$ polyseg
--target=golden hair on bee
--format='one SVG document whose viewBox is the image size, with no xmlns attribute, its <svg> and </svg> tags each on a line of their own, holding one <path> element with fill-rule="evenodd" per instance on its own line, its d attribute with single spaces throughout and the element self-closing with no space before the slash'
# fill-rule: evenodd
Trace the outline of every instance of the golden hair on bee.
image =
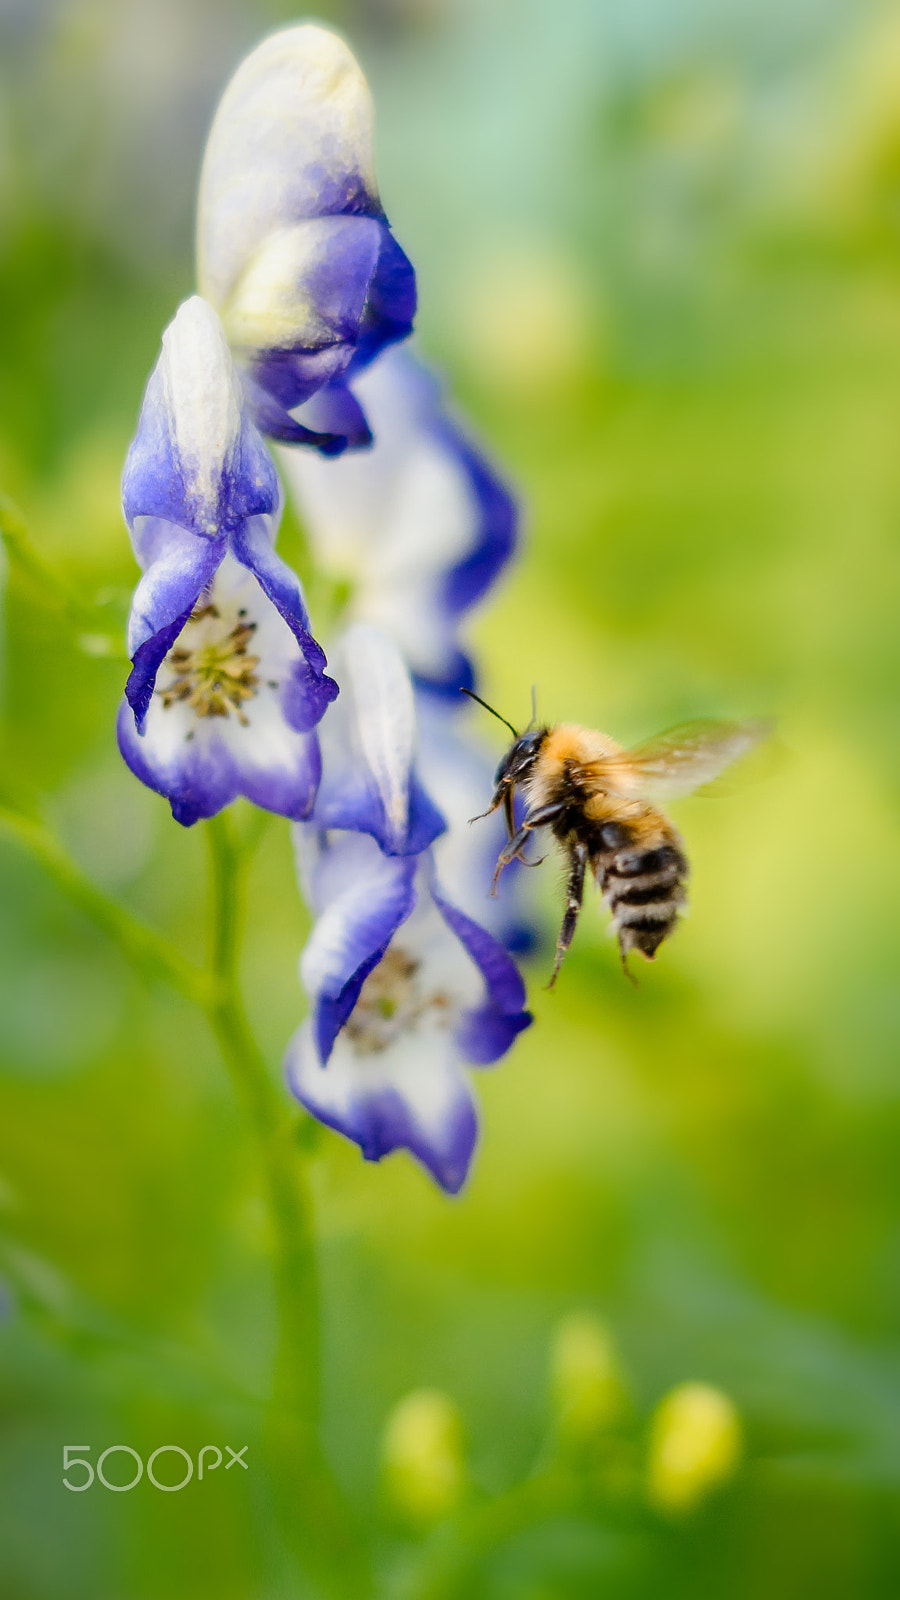
<svg viewBox="0 0 900 1600">
<path fill-rule="evenodd" d="M 503 868 L 516 859 L 525 860 L 523 852 L 532 832 L 548 827 L 569 860 L 566 907 L 548 987 L 552 987 L 575 932 L 581 908 L 586 874 L 589 870 L 609 907 L 623 965 L 632 949 L 650 960 L 674 929 L 685 898 L 689 866 L 680 834 L 655 802 L 682 797 L 711 781 L 726 767 L 750 751 L 770 732 L 772 724 L 763 718 L 739 722 L 698 722 L 678 727 L 628 751 L 604 733 L 572 723 L 530 728 L 520 735 L 501 717 L 516 737 L 496 772 L 494 792 L 486 815 L 503 806 L 509 838 L 498 859 L 492 894 Z M 521 825 L 515 824 L 513 801 L 520 789 L 527 805 Z"/>
</svg>

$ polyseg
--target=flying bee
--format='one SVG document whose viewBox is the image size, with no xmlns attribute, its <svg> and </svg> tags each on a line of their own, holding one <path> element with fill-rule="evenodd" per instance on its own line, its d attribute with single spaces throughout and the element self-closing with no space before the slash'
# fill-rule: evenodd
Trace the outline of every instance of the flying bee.
<svg viewBox="0 0 900 1600">
<path fill-rule="evenodd" d="M 571 723 L 528 729 L 522 734 L 476 695 L 463 690 L 508 726 L 515 739 L 496 771 L 493 798 L 485 816 L 503 806 L 509 838 L 499 856 L 491 892 L 495 894 L 500 872 L 516 858 L 528 865 L 523 851 L 533 831 L 548 827 L 568 858 L 567 902 L 548 988 L 552 987 L 574 935 L 580 913 L 586 872 L 589 868 L 610 909 L 623 967 L 631 949 L 651 960 L 675 927 L 690 870 L 680 834 L 654 802 L 682 797 L 713 780 L 724 768 L 754 748 L 772 729 L 766 718 L 737 722 L 706 721 L 682 725 L 628 751 L 605 734 Z M 513 813 L 516 789 L 522 789 L 527 809 L 518 827 Z"/>
</svg>

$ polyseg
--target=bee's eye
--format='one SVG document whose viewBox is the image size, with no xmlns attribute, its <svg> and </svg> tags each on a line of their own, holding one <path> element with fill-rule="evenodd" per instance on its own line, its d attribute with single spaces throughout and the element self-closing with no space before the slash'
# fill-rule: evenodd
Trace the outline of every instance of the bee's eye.
<svg viewBox="0 0 900 1600">
<path fill-rule="evenodd" d="M 495 786 L 499 784 L 506 775 L 507 759 L 505 756 L 497 768 L 494 777 L 494 782 Z"/>
</svg>

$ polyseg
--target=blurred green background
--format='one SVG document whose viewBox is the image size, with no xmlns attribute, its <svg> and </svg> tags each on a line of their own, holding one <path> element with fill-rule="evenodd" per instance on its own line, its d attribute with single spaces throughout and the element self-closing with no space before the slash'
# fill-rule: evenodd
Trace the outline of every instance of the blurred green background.
<svg viewBox="0 0 900 1600">
<path fill-rule="evenodd" d="M 746 1425 L 747 1461 L 734 1486 L 684 1524 L 593 1508 L 496 1540 L 467 1586 L 474 1600 L 562 1600 L 598 1596 L 842 1600 L 899 1593 L 900 1402 L 898 1236 L 897 526 L 900 521 L 900 5 L 836 0 L 363 0 L 318 10 L 353 42 L 376 92 L 378 173 L 387 210 L 420 275 L 420 339 L 522 493 L 528 530 L 520 566 L 474 625 L 486 693 L 513 720 L 524 720 L 532 681 L 547 719 L 575 719 L 634 740 L 689 716 L 776 713 L 781 754 L 770 777 L 718 802 L 696 799 L 675 808 L 693 858 L 693 914 L 635 991 L 623 981 L 599 911 L 590 906 L 555 994 L 544 993 L 545 955 L 528 972 L 538 1022 L 498 1071 L 479 1075 L 483 1138 L 466 1192 L 448 1202 L 404 1155 L 372 1168 L 336 1136 L 322 1135 L 311 1158 L 323 1281 L 326 1448 L 365 1534 L 379 1522 L 378 1447 L 386 1413 L 409 1388 L 437 1384 L 460 1404 L 476 1481 L 495 1493 L 526 1473 L 546 1427 L 548 1342 L 561 1314 L 584 1307 L 607 1319 L 630 1377 L 638 1445 L 647 1412 L 671 1383 L 698 1377 L 730 1393 Z M 265 1474 L 220 1474 L 181 1493 L 69 1494 L 60 1485 L 64 1443 L 198 1446 L 257 1441 L 273 1343 L 268 1244 L 257 1160 L 205 1023 L 164 989 L 148 994 L 109 943 L 13 844 L 0 844 L 0 1202 L 3 1226 L 1 1589 L 4 1600 L 268 1600 L 295 1593 L 273 1554 Z M 118 473 L 163 326 L 192 285 L 192 205 L 202 141 L 218 89 L 261 32 L 294 16 L 279 0 L 2 0 L 0 87 L 0 485 L 25 511 L 36 546 L 119 626 L 135 571 L 118 509 Z M 124 664 L 88 655 L 36 588 L 12 574 L 6 606 L 3 787 L 36 797 L 84 871 L 202 960 L 205 937 L 205 840 L 179 829 L 120 764 L 111 732 Z M 295 968 L 307 921 L 292 884 L 287 826 L 270 823 L 251 874 L 244 976 L 248 1006 L 274 1073 L 303 1008 Z M 559 872 L 537 874 L 548 930 L 558 914 Z M 299 531 L 286 525 L 284 553 L 300 560 Z M 377 1532 L 384 1571 L 397 1549 Z"/>
</svg>

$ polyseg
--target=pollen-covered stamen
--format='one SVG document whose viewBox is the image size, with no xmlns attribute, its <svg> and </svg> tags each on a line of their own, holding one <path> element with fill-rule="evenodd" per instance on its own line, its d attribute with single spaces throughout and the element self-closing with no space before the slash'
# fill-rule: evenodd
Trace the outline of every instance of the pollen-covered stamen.
<svg viewBox="0 0 900 1600">
<path fill-rule="evenodd" d="M 383 1051 L 400 1035 L 409 1031 L 430 1013 L 438 1025 L 446 1026 L 450 1023 L 451 1001 L 443 991 L 425 992 L 421 979 L 421 963 L 401 948 L 392 946 L 366 979 L 346 1027 L 346 1033 L 359 1056 Z"/>
<path fill-rule="evenodd" d="M 246 653 L 257 624 L 247 620 L 243 609 L 230 629 L 216 604 L 208 603 L 194 610 L 179 638 L 178 644 L 168 653 L 165 664 L 173 674 L 172 681 L 157 688 L 165 709 L 176 703 L 184 703 L 200 717 L 228 717 L 233 710 L 242 726 L 249 725 L 242 706 L 258 692 L 259 682 L 256 672 L 260 657 Z"/>
</svg>

